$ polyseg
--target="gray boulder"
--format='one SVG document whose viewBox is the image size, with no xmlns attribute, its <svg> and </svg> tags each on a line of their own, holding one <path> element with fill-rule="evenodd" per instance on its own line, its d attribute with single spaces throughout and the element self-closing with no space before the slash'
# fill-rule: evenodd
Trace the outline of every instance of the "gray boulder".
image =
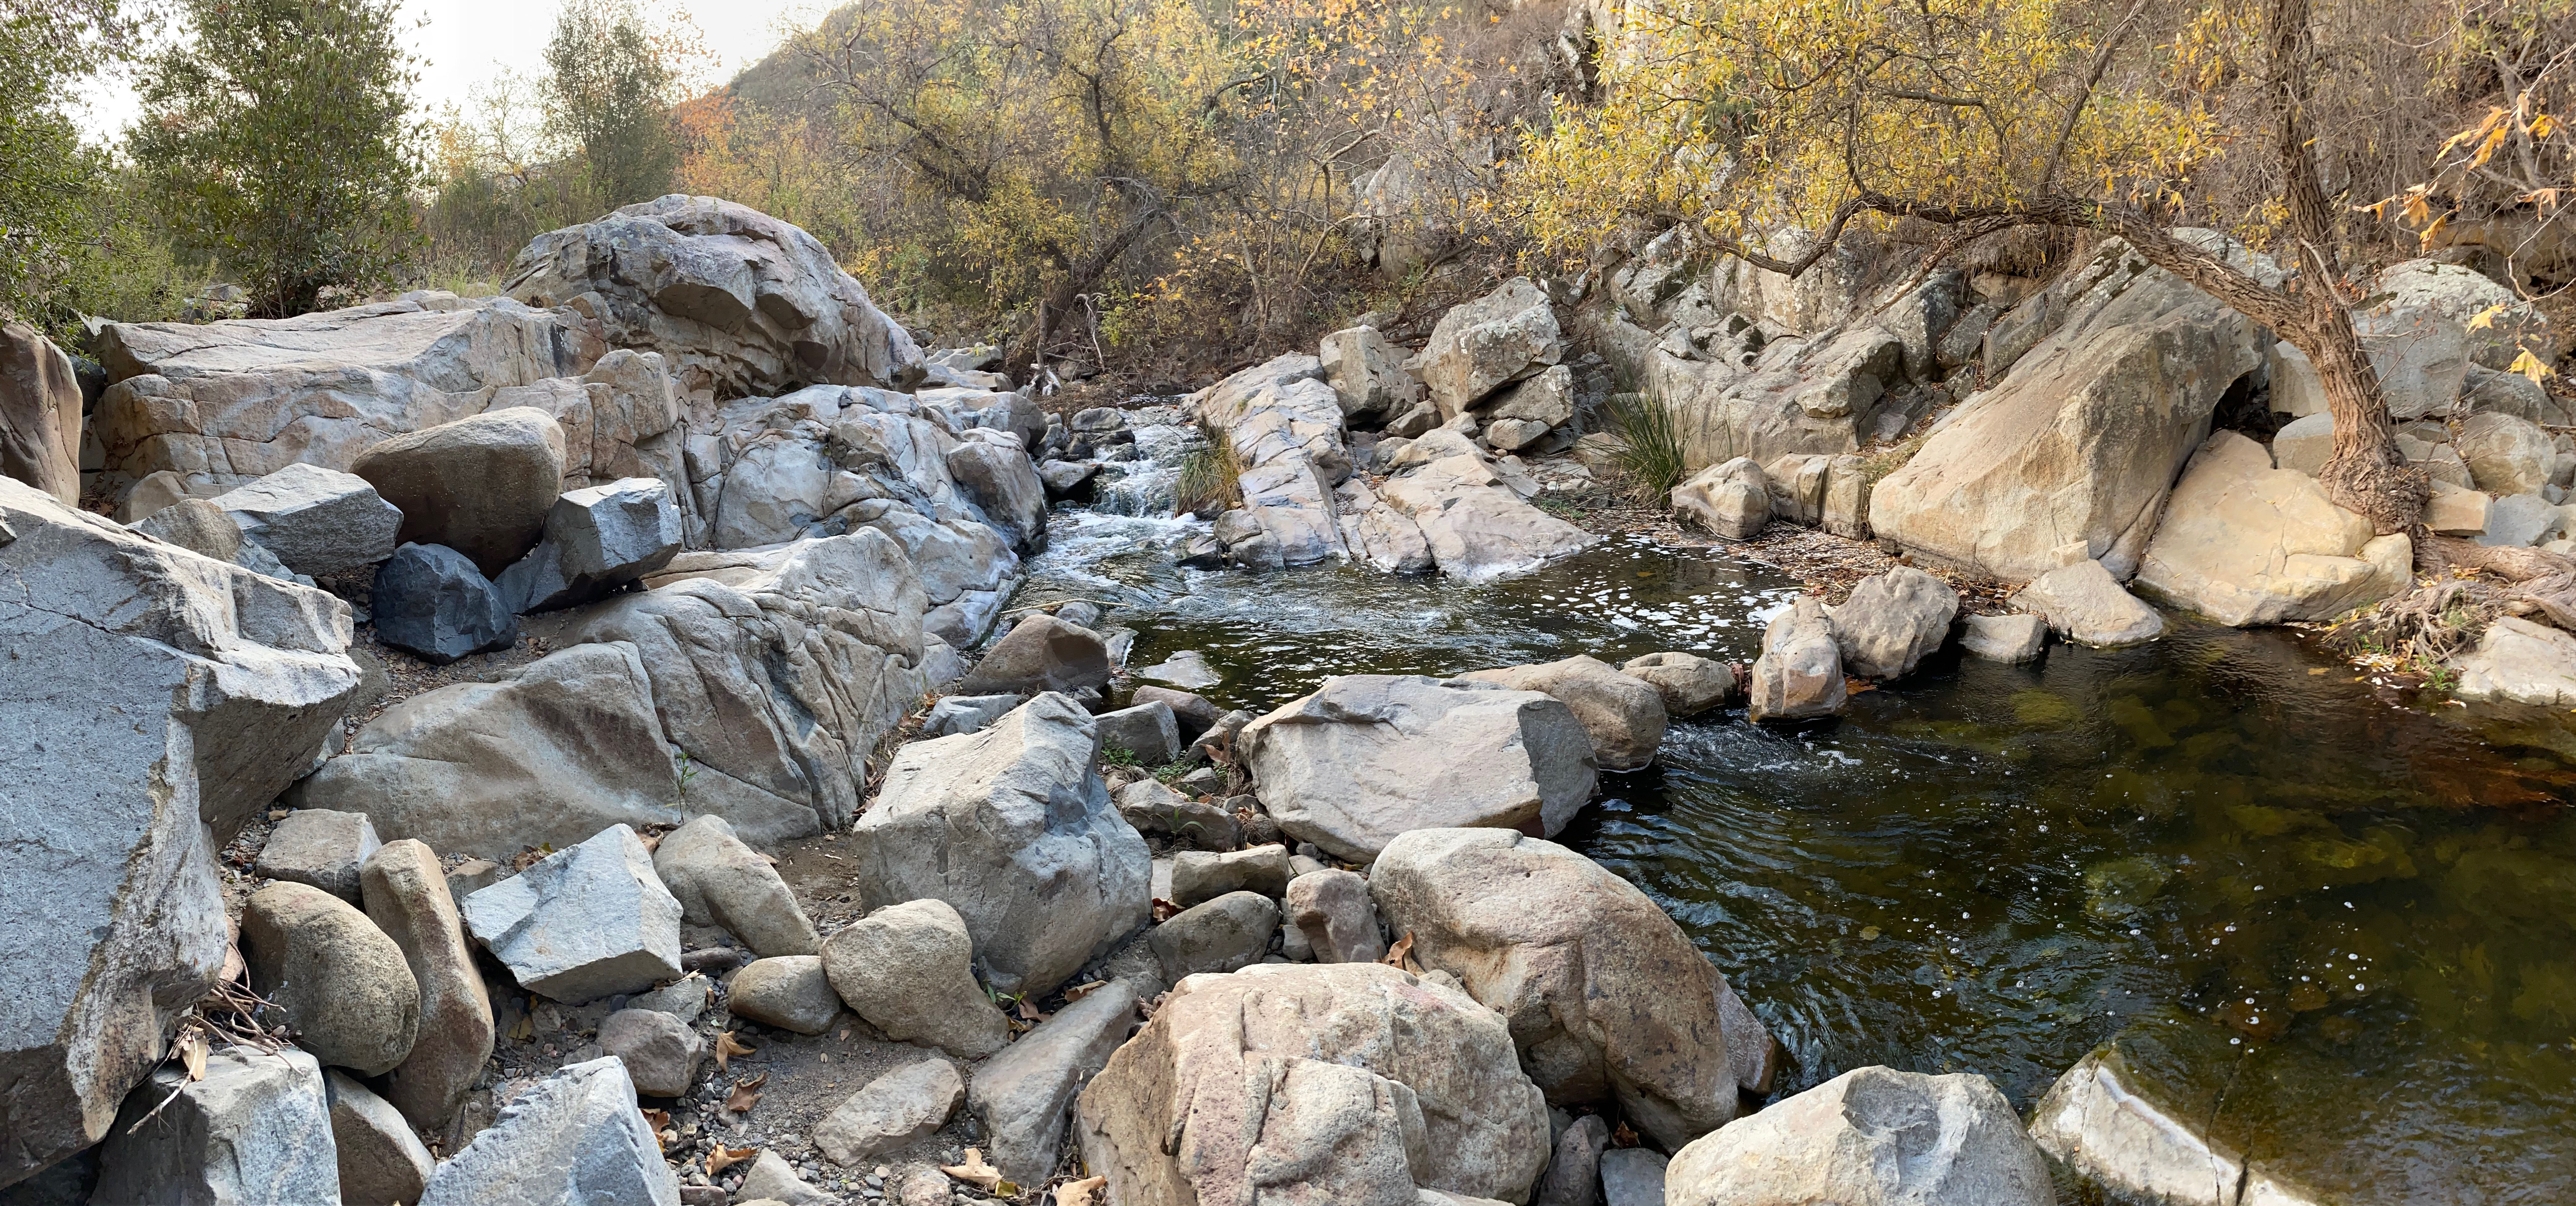
<svg viewBox="0 0 2576 1206">
<path fill-rule="evenodd" d="M 295 574 L 320 575 L 358 568 L 383 560 L 393 552 L 405 517 L 364 478 L 298 462 L 209 500 L 230 516 L 245 538 L 259 543 Z"/>
<path fill-rule="evenodd" d="M 1821 601 L 1812 595 L 1800 595 L 1789 609 L 1774 617 L 1766 628 L 1762 653 L 1750 670 L 1750 716 L 1752 720 L 1809 718 L 1839 713 L 1848 700 L 1836 628 Z"/>
<path fill-rule="evenodd" d="M 382 1093 L 415 1127 L 431 1131 L 446 1126 L 482 1072 L 494 1045 L 495 1029 L 487 988 L 436 854 L 426 844 L 407 839 L 385 844 L 361 866 L 360 879 L 368 917 L 401 951 L 419 989 L 421 1027 L 409 1053 L 384 1079 Z"/>
<path fill-rule="evenodd" d="M 2057 1200 L 2046 1161 L 2001 1093 L 1984 1077 L 1972 1074 L 1928 1076 L 1873 1066 L 1852 1070 L 1677 1150 L 1667 1170 L 1666 1199 L 1673 1206 L 1796 1206 L 1816 1202 L 1879 1206 L 2049 1206 Z"/>
<path fill-rule="evenodd" d="M 839 1105 L 813 1128 L 813 1142 L 831 1161 L 846 1166 L 864 1165 L 933 1135 L 957 1109 L 965 1094 L 964 1082 L 954 1065 L 943 1059 L 931 1058 L 909 1064 L 879 1076 Z"/>
<path fill-rule="evenodd" d="M 398 538 L 407 542 L 443 545 L 466 555 L 486 576 L 498 576 L 539 542 L 552 505 L 560 494 L 565 470 L 565 433 L 544 410 L 512 406 L 385 439 L 355 456 L 349 471 L 368 482 L 403 515 Z"/>
<path fill-rule="evenodd" d="M 965 921 L 953 907 L 938 899 L 920 899 L 884 907 L 834 933 L 822 946 L 821 966 L 832 992 L 856 1014 L 896 1041 L 927 1043 L 965 1059 L 983 1059 L 1010 1041 L 1007 1017 L 987 998 L 975 977 L 974 946 Z"/>
<path fill-rule="evenodd" d="M 1216 803 L 1195 800 L 1150 777 L 1118 788 L 1116 799 L 1119 812 L 1140 834 L 1162 836 L 1208 851 L 1229 851 L 1241 844 L 1241 827 L 1234 816 Z"/>
<path fill-rule="evenodd" d="M 632 829 L 618 824 L 577 845 L 544 858 L 517 875 L 474 894 L 463 903 L 462 915 L 469 932 L 511 971 L 522 988 L 571 1005 L 615 994 L 633 993 L 678 976 L 680 907 L 655 875 L 651 859 Z"/>
<path fill-rule="evenodd" d="M 945 457 L 948 470 L 957 487 L 1016 548 L 1033 549 L 1045 544 L 1048 503 L 1048 490 L 1025 451 L 1005 441 L 964 438 Z"/>
<path fill-rule="evenodd" d="M 1844 604 L 1827 610 L 1843 666 L 1851 674 L 1882 680 L 1901 678 L 1944 643 L 1959 606 L 1959 593 L 1942 580 L 1915 567 L 1899 565 L 1858 582 Z"/>
<path fill-rule="evenodd" d="M 1566 704 L 1536 692 L 1416 676 L 1356 675 L 1328 679 L 1318 691 L 1253 720 L 1234 739 L 1239 762 L 1251 770 L 1264 806 L 1285 833 L 1353 862 L 1371 860 L 1395 836 L 1410 829 L 1467 825 L 1559 831 L 1590 798 L 1597 778 L 1593 739 Z"/>
<path fill-rule="evenodd" d="M 2041 616 L 2058 636 L 2076 643 L 2100 647 L 2118 647 L 2149 642 L 2162 634 L 2165 625 L 2160 613 L 2125 590 L 2098 561 L 2082 561 L 2039 575 L 2013 596 L 2011 602 L 2019 610 Z"/>
<path fill-rule="evenodd" d="M 81 491 L 80 468 L 83 421 L 83 395 L 70 357 L 27 323 L 10 322 L 0 326 L 0 474 L 50 494 L 66 505 L 78 506 Z"/>
<path fill-rule="evenodd" d="M 1565 342 L 1544 291 L 1526 278 L 1514 278 L 1490 294 L 1448 310 L 1436 325 L 1419 357 L 1420 375 L 1444 419 L 1456 417 L 1500 387 L 1556 364 L 1564 354 Z"/>
<path fill-rule="evenodd" d="M 927 715 L 921 731 L 924 738 L 978 732 L 1026 701 L 1027 696 L 1016 694 L 975 695 L 955 695 L 940 699 Z"/>
<path fill-rule="evenodd" d="M 1224 852 L 1184 851 L 1173 857 L 1170 899 L 1186 908 L 1232 892 L 1249 891 L 1275 899 L 1285 894 L 1290 878 L 1287 847 L 1277 844 L 1268 844 L 1245 850 Z"/>
<path fill-rule="evenodd" d="M 2047 622 L 2040 616 L 2025 613 L 1999 616 L 1969 615 L 1961 617 L 1963 631 L 1960 640 L 1962 649 L 1973 656 L 2008 663 L 2021 663 L 2035 660 L 2044 652 L 2049 630 Z"/>
<path fill-rule="evenodd" d="M 1660 693 L 1654 687 L 1586 655 L 1578 655 L 1546 664 L 1474 671 L 1461 677 L 1467 680 L 1493 683 L 1512 690 L 1540 692 L 1567 705 L 1592 739 L 1596 764 L 1604 769 L 1629 770 L 1650 765 L 1662 739 L 1667 720 Z"/>
<path fill-rule="evenodd" d="M 1285 901 L 1288 924 L 1304 937 L 1316 963 L 1373 963 L 1385 957 L 1386 945 L 1366 878 L 1352 872 L 1335 869 L 1318 869 L 1299 874 L 1289 882 Z"/>
<path fill-rule="evenodd" d="M 89 1201 L 100 1204 L 173 1202 L 219 1206 L 339 1206 L 343 1199 L 323 1071 L 313 1055 L 289 1047 L 271 1054 L 244 1047 L 227 1047 L 208 1056 L 204 1079 L 191 1082 L 177 1065 L 159 1069 L 129 1097 L 99 1155 L 99 1181 Z"/>
<path fill-rule="evenodd" d="M 1173 984 L 1193 974 L 1232 972 L 1260 961 L 1280 927 L 1280 910 L 1276 901 L 1255 891 L 1231 892 L 1185 909 L 1150 931 L 1149 944 L 1160 963 L 1164 980 Z"/>
<path fill-rule="evenodd" d="M 629 478 L 569 492 L 552 502 L 539 544 L 501 573 L 493 585 L 513 615 L 554 610 L 594 600 L 664 567 L 681 549 L 685 535 L 680 511 L 669 486 L 653 478 Z"/>
<path fill-rule="evenodd" d="M 1670 491 L 1669 502 L 1677 517 L 1728 539 L 1749 540 L 1761 533 L 1772 517 L 1770 486 L 1761 466 L 1750 458 L 1740 456 L 1702 470 Z"/>
<path fill-rule="evenodd" d="M 1559 1135 L 1548 1167 L 1532 1193 L 1530 1206 L 1601 1206 L 1600 1159 L 1609 1139 L 1608 1126 L 1598 1114 L 1579 1117 Z"/>
<path fill-rule="evenodd" d="M 2037 1147 L 2070 1170 L 2085 1187 L 2127 1200 L 2182 1206 L 2212 1206 L 2261 1203 L 2295 1206 L 2326 1200 L 2285 1179 L 2276 1170 L 2210 1135 L 2212 1118 L 2208 1109 L 2177 1104 L 2150 1079 L 2138 1077 L 2114 1041 L 2096 1049 L 2061 1076 L 2032 1108 L 2030 1134 Z"/>
<path fill-rule="evenodd" d="M 596 1041 L 602 1050 L 621 1061 L 639 1094 L 676 1098 L 687 1095 L 707 1054 L 707 1041 L 686 1023 L 669 1013 L 629 1007 L 612 1013 L 599 1023 Z"/>
<path fill-rule="evenodd" d="M 1170 708 L 1184 740 L 1194 740 L 1217 722 L 1223 713 L 1212 702 L 1190 691 L 1150 685 L 1136 687 L 1131 697 L 1131 706 L 1160 702 Z"/>
<path fill-rule="evenodd" d="M 336 1068 L 323 1073 L 342 1203 L 406 1203 L 418 1201 L 436 1163 L 402 1114 L 394 1106 Z"/>
<path fill-rule="evenodd" d="M 1005 1178 L 1025 1186 L 1043 1183 L 1054 1170 L 1069 1111 L 1080 1089 L 1108 1060 L 1136 1022 L 1137 992 L 1127 980 L 1116 980 L 1085 994 L 973 1069 L 967 1103 L 983 1123 L 990 1146 L 988 1157 Z"/>
<path fill-rule="evenodd" d="M 1102 747 L 1124 749 L 1135 755 L 1138 762 L 1149 767 L 1169 763 L 1178 758 L 1185 748 L 1185 740 L 1180 731 L 1176 716 L 1169 704 L 1149 700 L 1127 708 L 1100 714 L 1095 717 Z"/>
<path fill-rule="evenodd" d="M 398 1067 L 413 1047 L 420 1021 L 420 990 L 401 949 L 354 906 L 315 887 L 284 882 L 270 884 L 251 895 L 242 915 L 240 941 L 252 988 L 281 1009 L 299 1044 L 323 1061 L 370 1077 Z"/>
<path fill-rule="evenodd" d="M 360 867 L 382 844 L 365 815 L 318 809 L 296 810 L 275 825 L 253 868 L 255 876 L 316 887 L 354 905 L 361 902 Z"/>
<path fill-rule="evenodd" d="M 819 949 L 820 937 L 771 863 L 740 840 L 722 816 L 702 816 L 663 837 L 652 855 L 657 876 L 681 906 L 684 925 L 720 928 L 762 956 L 811 955 Z"/>
<path fill-rule="evenodd" d="M 2501 616 L 2491 622 L 2475 647 L 2452 655 L 2447 665 L 2459 676 L 2455 695 L 2470 701 L 2508 702 L 2547 707 L 2576 707 L 2576 634 L 2514 616 Z"/>
<path fill-rule="evenodd" d="M 913 743 L 899 751 L 886 772 L 877 803 L 852 826 L 852 869 L 870 909 L 917 899 L 946 900 L 964 920 L 987 979 L 998 992 L 1045 994 L 1147 920 L 1150 859 L 1141 837 L 1117 813 L 1095 768 L 1099 744 L 1093 719 L 1066 695 L 1043 693 L 982 732 Z"/>
<path fill-rule="evenodd" d="M 516 612 L 499 589 L 465 555 L 444 546 L 404 543 L 376 570 L 371 605 L 378 641 L 439 665 L 471 654 L 507 648 L 516 643 L 520 630 Z"/>
<path fill-rule="evenodd" d="M 620 1206 L 681 1206 L 677 1175 L 664 1161 L 657 1138 L 636 1105 L 636 1088 L 619 1059 L 606 1057 L 566 1066 L 503 1106 L 493 1124 L 436 1169 L 416 1206 L 493 1206 L 497 1203 L 616 1203 Z"/>
<path fill-rule="evenodd" d="M 1665 1186 L 1668 1157 L 1649 1148 L 1606 1149 L 1601 1155 L 1599 1164 L 1604 1206 L 1665 1206 Z"/>
<path fill-rule="evenodd" d="M 2479 543 L 2492 547 L 2530 547 L 2540 545 L 2560 532 L 2564 520 L 2561 509 L 2536 492 L 2495 498 L 2488 507 L 2486 526 L 2478 538 Z"/>
<path fill-rule="evenodd" d="M 1041 612 L 1027 616 L 985 653 L 957 687 L 963 695 L 1015 694 L 1028 695 L 1105 687 L 1112 671 L 1106 643 L 1099 634 Z"/>
<path fill-rule="evenodd" d="M 1423 395 L 1423 384 L 1402 368 L 1406 354 L 1373 327 L 1359 326 L 1327 334 L 1320 342 L 1319 359 L 1325 380 L 1332 387 L 1345 416 L 1353 419 L 1400 414 L 1417 404 Z"/>
<path fill-rule="evenodd" d="M 1668 717 L 1687 717 L 1726 704 L 1738 691 L 1734 669 L 1725 663 L 1682 652 L 1660 652 L 1633 658 L 1619 668 L 1621 673 L 1644 682 L 1656 690 L 1662 700 Z"/>
<path fill-rule="evenodd" d="M 759 959 L 741 968 L 728 982 L 728 1008 L 736 1015 L 769 1026 L 809 1035 L 822 1033 L 839 1013 L 843 1004 L 828 978 L 821 958 L 813 955 L 789 955 Z"/>
</svg>

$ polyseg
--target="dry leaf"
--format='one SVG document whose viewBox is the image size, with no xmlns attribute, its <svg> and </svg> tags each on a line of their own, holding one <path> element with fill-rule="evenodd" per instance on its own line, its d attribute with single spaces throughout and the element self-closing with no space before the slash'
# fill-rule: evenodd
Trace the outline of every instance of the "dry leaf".
<svg viewBox="0 0 2576 1206">
<path fill-rule="evenodd" d="M 656 851 L 664 835 L 660 833 L 654 833 L 643 836 L 640 840 L 642 845 L 648 853 Z"/>
<path fill-rule="evenodd" d="M 645 1109 L 640 1111 L 657 1132 L 671 1126 L 671 1117 L 668 1111 L 663 1109 Z"/>
<path fill-rule="evenodd" d="M 522 1013 L 513 1024 L 506 1037 L 516 1041 L 529 1041 L 535 1037 L 536 1031 L 531 1014 Z"/>
<path fill-rule="evenodd" d="M 720 1032 L 714 1051 L 714 1055 L 720 1071 L 727 1070 L 729 1060 L 732 1056 L 756 1053 L 757 1049 L 740 1042 L 732 1031 Z"/>
<path fill-rule="evenodd" d="M 1105 1176 L 1093 1176 L 1058 1186 L 1054 1192 L 1055 1206 L 1092 1206 L 1095 1194 L 1105 1185 Z"/>
<path fill-rule="evenodd" d="M 1389 947 L 1388 953 L 1380 962 L 1401 969 L 1407 968 L 1414 942 L 1413 933 L 1409 931 Z"/>
<path fill-rule="evenodd" d="M 1001 1173 L 986 1163 L 979 1148 L 967 1148 L 963 1162 L 955 1166 L 942 1166 L 941 1171 L 955 1179 L 974 1185 L 988 1192 L 993 1192 L 1002 1182 Z"/>
<path fill-rule="evenodd" d="M 1072 1003 L 1106 986 L 1107 982 L 1097 980 L 1072 987 L 1064 990 L 1064 995 L 1067 1002 Z"/>
<path fill-rule="evenodd" d="M 1017 1003 L 1016 1012 L 1020 1019 L 1033 1023 L 1038 1023 L 1047 1020 L 1051 1015 L 1037 1009 L 1024 997 Z"/>
<path fill-rule="evenodd" d="M 758 1091 L 769 1076 L 765 1071 L 759 1076 L 735 1083 L 725 1102 L 724 1110 L 740 1113 L 750 1111 L 759 1101 L 761 1095 Z"/>
<path fill-rule="evenodd" d="M 193 1029 L 180 1043 L 179 1052 L 188 1072 L 190 1082 L 203 1081 L 210 1052 L 210 1045 L 206 1031 Z"/>
<path fill-rule="evenodd" d="M 710 1149 L 705 1161 L 706 1171 L 710 1178 L 735 1164 L 752 1159 L 760 1149 L 752 1147 L 729 1149 L 719 1144 Z"/>
<path fill-rule="evenodd" d="M 1152 919 L 1158 923 L 1168 920 L 1183 910 L 1174 902 L 1166 899 L 1156 898 L 1151 901 Z"/>
<path fill-rule="evenodd" d="M 1638 1133 L 1623 1120 L 1612 1133 L 1610 1138 L 1612 1146 L 1623 1149 L 1636 1147 L 1639 1143 Z"/>
</svg>

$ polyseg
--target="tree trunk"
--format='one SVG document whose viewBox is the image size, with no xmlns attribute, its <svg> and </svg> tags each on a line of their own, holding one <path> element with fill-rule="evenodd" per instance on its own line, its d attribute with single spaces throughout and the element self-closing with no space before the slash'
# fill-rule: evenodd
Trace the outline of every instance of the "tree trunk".
<svg viewBox="0 0 2576 1206">
<path fill-rule="evenodd" d="M 2420 521 L 2430 488 L 2427 472 L 2406 462 L 2396 446 L 2377 374 L 2342 308 L 2332 306 L 2322 329 L 2289 329 L 2279 334 L 2311 359 L 2323 387 L 2334 423 L 2333 451 L 2318 477 L 2332 501 L 2370 521 L 2376 534 L 2384 535 L 2410 531 Z"/>
<path fill-rule="evenodd" d="M 1079 297 L 1092 291 L 1126 250 L 1156 221 L 1165 216 L 1160 207 L 1150 207 L 1132 216 L 1109 240 L 1072 267 L 1049 289 L 1039 306 L 1030 327 L 1005 357 L 1004 371 L 1019 380 L 1032 376 L 1059 322 L 1077 306 Z"/>
</svg>

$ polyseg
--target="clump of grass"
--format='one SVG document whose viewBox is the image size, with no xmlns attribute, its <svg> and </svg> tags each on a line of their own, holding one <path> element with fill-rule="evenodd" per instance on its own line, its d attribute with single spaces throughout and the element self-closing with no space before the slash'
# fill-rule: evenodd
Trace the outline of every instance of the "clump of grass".
<svg viewBox="0 0 2576 1206">
<path fill-rule="evenodd" d="M 1660 506 L 1683 477 L 1685 466 L 1683 451 L 1670 408 L 1644 392 L 1611 394 L 1604 407 L 1610 429 L 1624 445 L 1612 453 L 1614 463 L 1625 478 L 1634 497 L 1641 503 Z"/>
<path fill-rule="evenodd" d="M 1188 453 L 1180 463 L 1174 488 L 1176 506 L 1182 512 L 1208 514 L 1225 510 L 1241 500 L 1239 480 L 1243 467 L 1227 431 L 1207 425 L 1205 446 Z"/>
</svg>

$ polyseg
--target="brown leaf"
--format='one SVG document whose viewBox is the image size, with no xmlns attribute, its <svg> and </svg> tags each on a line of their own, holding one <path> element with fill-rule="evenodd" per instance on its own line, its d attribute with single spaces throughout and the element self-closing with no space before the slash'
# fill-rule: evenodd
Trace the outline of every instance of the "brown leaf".
<svg viewBox="0 0 2576 1206">
<path fill-rule="evenodd" d="M 1163 992 L 1149 999 L 1141 999 L 1137 1005 L 1137 1011 L 1142 1018 L 1150 1022 L 1168 994 Z"/>
<path fill-rule="evenodd" d="M 963 1163 L 953 1166 L 942 1166 L 940 1171 L 956 1179 L 974 1185 L 990 1193 L 1002 1183 L 1002 1176 L 998 1171 L 986 1163 L 979 1148 L 966 1148 Z"/>
<path fill-rule="evenodd" d="M 1167 899 L 1156 898 L 1151 901 L 1152 919 L 1158 923 L 1167 920 L 1182 911 L 1181 906 Z"/>
<path fill-rule="evenodd" d="M 729 1149 L 719 1144 L 710 1149 L 705 1161 L 706 1171 L 711 1178 L 733 1165 L 754 1158 L 760 1149 L 752 1147 Z"/>
<path fill-rule="evenodd" d="M 656 1132 L 671 1126 L 671 1116 L 667 1110 L 659 1109 L 643 1109 L 641 1112 Z"/>
<path fill-rule="evenodd" d="M 506 1037 L 515 1041 L 529 1041 L 535 1037 L 536 1032 L 532 1016 L 522 1012 L 509 1030 Z"/>
<path fill-rule="evenodd" d="M 1065 998 L 1068 1003 L 1075 1002 L 1107 985 L 1106 981 L 1095 980 L 1063 990 Z"/>
<path fill-rule="evenodd" d="M 1033 1023 L 1043 1022 L 1048 1019 L 1051 1015 L 1037 1009 L 1024 996 L 1019 1001 L 1016 1007 L 1016 1013 L 1020 1019 Z"/>
<path fill-rule="evenodd" d="M 757 1049 L 740 1042 L 731 1030 L 720 1033 L 714 1049 L 714 1055 L 720 1071 L 727 1070 L 729 1060 L 732 1056 L 756 1053 Z"/>
<path fill-rule="evenodd" d="M 768 1072 L 744 1081 L 736 1082 L 726 1100 L 724 1107 L 727 1111 L 740 1113 L 749 1111 L 755 1107 L 761 1095 L 758 1091 L 768 1078 Z"/>
<path fill-rule="evenodd" d="M 1402 969 L 1407 967 L 1414 942 L 1414 934 L 1409 931 L 1389 947 L 1388 954 L 1381 960 L 1384 964 Z"/>
<path fill-rule="evenodd" d="M 1093 1206 L 1094 1195 L 1105 1186 L 1105 1176 L 1093 1176 L 1058 1186 L 1054 1192 L 1055 1206 Z"/>
<path fill-rule="evenodd" d="M 206 1032 L 201 1029 L 192 1029 L 179 1043 L 179 1054 L 187 1070 L 189 1081 L 203 1081 L 210 1052 L 210 1043 Z"/>
<path fill-rule="evenodd" d="M 1639 1135 L 1627 1122 L 1622 1121 L 1612 1133 L 1610 1138 L 1612 1146 L 1618 1148 L 1632 1148 L 1639 1145 Z"/>
</svg>

